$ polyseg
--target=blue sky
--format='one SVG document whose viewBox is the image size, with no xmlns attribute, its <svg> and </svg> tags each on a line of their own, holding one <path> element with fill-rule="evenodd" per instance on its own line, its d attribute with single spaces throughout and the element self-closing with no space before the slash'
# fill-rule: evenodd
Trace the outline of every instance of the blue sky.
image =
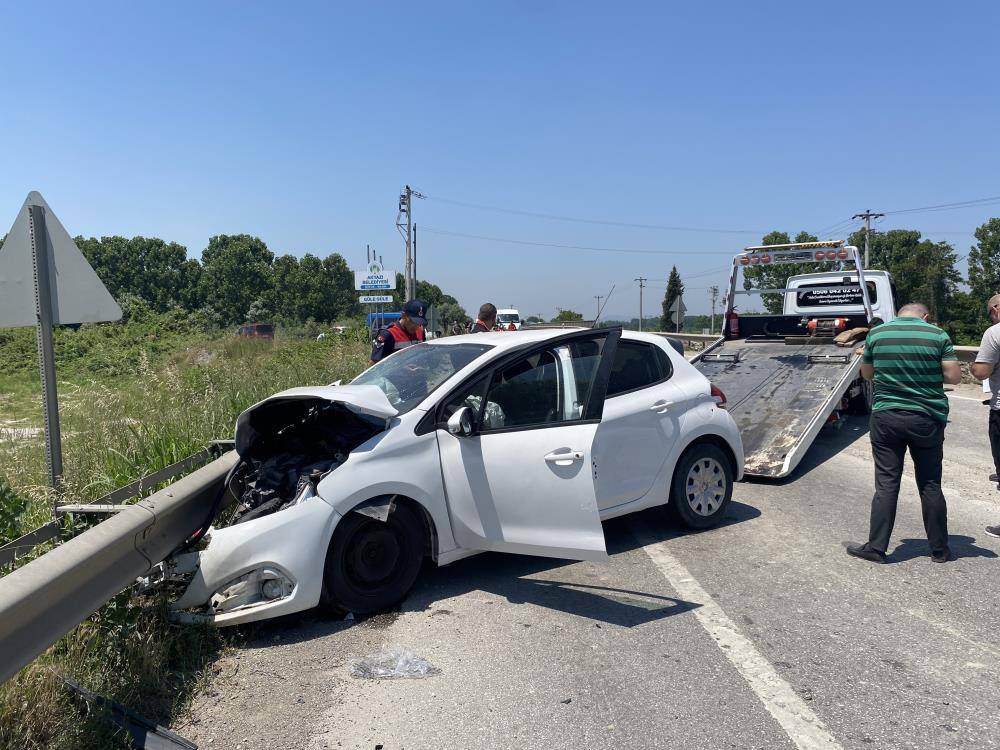
<svg viewBox="0 0 1000 750">
<path fill-rule="evenodd" d="M 357 266 L 370 242 L 391 266 L 402 267 L 402 243 L 394 227 L 397 193 L 406 182 L 429 196 L 414 206 L 420 234 L 418 273 L 456 295 L 470 312 L 484 299 L 551 316 L 559 306 L 591 314 L 595 296 L 616 285 L 605 315 L 637 315 L 636 276 L 650 277 L 646 312 L 659 302 L 672 263 L 687 280 L 689 311 L 707 311 L 707 285 L 724 281 L 727 256 L 771 229 L 839 229 L 857 211 L 902 209 L 1000 195 L 999 6 L 995 3 L 573 3 L 270 4 L 180 3 L 6 4 L 1 12 L 0 85 L 4 104 L 0 118 L 0 223 L 10 223 L 29 189 L 40 190 L 72 234 L 146 234 L 182 242 L 196 258 L 212 234 L 247 232 L 262 236 L 276 253 L 340 252 Z M 964 257 L 976 225 L 1000 211 L 1000 202 L 988 207 L 886 217 L 880 227 L 908 226 L 953 243 Z M 605 221 L 752 232 L 678 231 L 569 222 L 462 206 L 450 201 Z M 597 252 L 473 239 L 460 234 L 555 244 L 662 251 L 654 253 Z"/>
</svg>

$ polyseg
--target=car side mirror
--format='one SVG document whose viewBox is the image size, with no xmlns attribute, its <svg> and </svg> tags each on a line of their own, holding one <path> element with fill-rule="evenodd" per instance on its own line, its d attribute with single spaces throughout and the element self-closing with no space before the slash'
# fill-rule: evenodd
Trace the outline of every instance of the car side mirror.
<svg viewBox="0 0 1000 750">
<path fill-rule="evenodd" d="M 454 412 L 447 421 L 447 429 L 450 434 L 457 436 L 468 436 L 472 434 L 473 412 L 470 407 L 464 406 Z"/>
</svg>

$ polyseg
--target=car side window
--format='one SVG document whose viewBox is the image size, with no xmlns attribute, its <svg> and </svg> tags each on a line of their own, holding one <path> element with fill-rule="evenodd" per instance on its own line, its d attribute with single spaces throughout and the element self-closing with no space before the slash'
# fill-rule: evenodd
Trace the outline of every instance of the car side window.
<svg viewBox="0 0 1000 750">
<path fill-rule="evenodd" d="M 556 351 L 544 350 L 518 360 L 494 373 L 486 397 L 488 406 L 493 405 L 500 418 L 493 420 L 484 419 L 480 430 L 497 429 L 545 424 L 562 420 L 562 397 L 565 387 L 564 375 Z"/>
<path fill-rule="evenodd" d="M 490 380 L 486 378 L 480 378 L 462 389 L 448 400 L 441 409 L 441 419 L 444 423 L 457 411 L 463 407 L 469 407 L 474 413 L 474 424 L 481 429 L 496 429 L 504 426 L 505 418 L 502 410 L 497 403 L 486 402 L 484 407 L 485 393 Z"/>
<path fill-rule="evenodd" d="M 612 365 L 606 397 L 608 398 L 650 386 L 668 378 L 672 372 L 669 357 L 657 346 L 641 342 L 621 340 L 618 345 Z"/>
<path fill-rule="evenodd" d="M 480 430 L 484 432 L 501 429 L 548 426 L 582 419 L 596 379 L 606 338 L 600 337 L 579 339 L 529 354 L 495 371 L 487 391 L 485 409 Z"/>
</svg>

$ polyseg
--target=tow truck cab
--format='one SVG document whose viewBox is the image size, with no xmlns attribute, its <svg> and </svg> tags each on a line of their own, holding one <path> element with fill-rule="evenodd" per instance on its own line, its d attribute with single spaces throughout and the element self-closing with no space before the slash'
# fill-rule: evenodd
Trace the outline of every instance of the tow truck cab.
<svg viewBox="0 0 1000 750">
<path fill-rule="evenodd" d="M 852 328 L 868 326 L 869 318 L 866 312 L 856 271 L 838 271 L 797 275 L 789 278 L 783 292 L 783 311 L 781 315 L 754 314 L 740 315 L 738 310 L 731 308 L 726 314 L 724 336 L 727 340 L 780 338 L 800 336 L 814 336 L 823 331 L 833 335 Z M 888 271 L 864 270 L 864 276 L 872 318 L 888 321 L 895 317 L 896 307 L 895 283 Z"/>
</svg>

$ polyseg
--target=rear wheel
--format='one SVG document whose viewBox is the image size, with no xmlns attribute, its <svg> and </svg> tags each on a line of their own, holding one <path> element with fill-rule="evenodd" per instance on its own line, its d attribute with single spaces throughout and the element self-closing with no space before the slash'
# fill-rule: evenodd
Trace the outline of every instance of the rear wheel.
<svg viewBox="0 0 1000 750">
<path fill-rule="evenodd" d="M 401 601 L 410 590 L 419 573 L 425 547 L 425 533 L 422 522 L 415 511 L 405 504 L 397 504 L 385 522 L 357 513 L 348 513 L 337 526 L 328 551 L 324 576 L 325 599 L 328 606 L 362 614 L 386 610 Z"/>
<path fill-rule="evenodd" d="M 700 529 L 708 528 L 721 522 L 732 496 L 734 481 L 732 466 L 727 455 L 717 446 L 705 443 L 693 446 L 684 453 L 676 466 L 672 484 L 670 501 L 667 508 L 673 518 L 689 528 Z"/>
</svg>

